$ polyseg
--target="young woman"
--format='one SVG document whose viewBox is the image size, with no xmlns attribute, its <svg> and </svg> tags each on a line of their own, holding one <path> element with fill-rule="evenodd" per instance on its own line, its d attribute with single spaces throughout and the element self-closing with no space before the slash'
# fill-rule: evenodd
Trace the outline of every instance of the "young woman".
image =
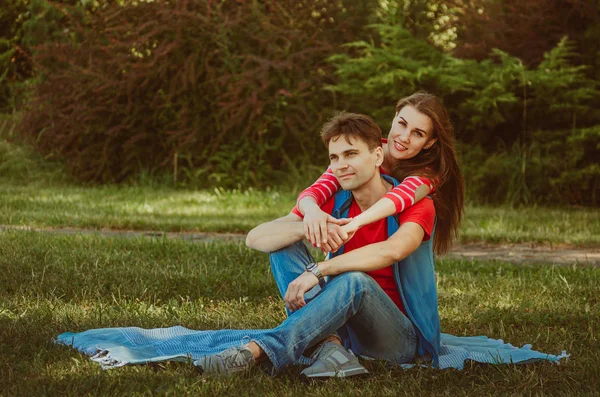
<svg viewBox="0 0 600 397">
<path fill-rule="evenodd" d="M 358 228 L 391 215 L 401 213 L 427 195 L 437 191 L 433 196 L 437 215 L 435 252 L 439 254 L 447 252 L 451 245 L 452 237 L 456 235 L 462 217 L 464 189 L 463 178 L 457 160 L 452 134 L 452 127 L 447 113 L 437 96 L 424 92 L 418 92 L 399 100 L 396 106 L 396 113 L 387 139 L 383 139 L 384 161 L 381 167 L 382 173 L 390 174 L 401 183 L 375 204 L 343 227 L 344 235 L 333 241 L 327 239 L 327 221 L 343 225 L 345 221 L 337 220 L 319 209 L 341 186 L 329 168 L 317 181 L 299 195 L 297 208 L 304 215 L 305 235 L 310 242 L 319 247 L 323 246 L 325 251 L 336 251 Z"/>
</svg>

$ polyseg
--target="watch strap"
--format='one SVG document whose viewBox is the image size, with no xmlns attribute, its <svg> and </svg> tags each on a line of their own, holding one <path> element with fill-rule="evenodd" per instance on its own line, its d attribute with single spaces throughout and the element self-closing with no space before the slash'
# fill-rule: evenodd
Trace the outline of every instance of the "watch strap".
<svg viewBox="0 0 600 397">
<path fill-rule="evenodd" d="M 325 279 L 320 270 L 318 266 L 318 263 L 314 262 L 312 262 L 306 266 L 306 271 L 311 273 L 317 277 L 318 281 L 320 287 L 322 288 L 326 285 Z"/>
</svg>

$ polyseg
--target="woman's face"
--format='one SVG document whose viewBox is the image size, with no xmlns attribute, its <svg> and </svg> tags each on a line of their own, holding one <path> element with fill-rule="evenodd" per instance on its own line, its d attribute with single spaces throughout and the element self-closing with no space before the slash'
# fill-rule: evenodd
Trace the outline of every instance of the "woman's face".
<svg viewBox="0 0 600 397">
<path fill-rule="evenodd" d="M 421 150 L 430 148 L 434 144 L 437 139 L 433 137 L 433 124 L 431 119 L 426 115 L 418 111 L 413 106 L 404 106 L 396 115 L 393 121 L 388 137 L 388 154 L 395 160 L 405 160 L 415 157 Z"/>
</svg>

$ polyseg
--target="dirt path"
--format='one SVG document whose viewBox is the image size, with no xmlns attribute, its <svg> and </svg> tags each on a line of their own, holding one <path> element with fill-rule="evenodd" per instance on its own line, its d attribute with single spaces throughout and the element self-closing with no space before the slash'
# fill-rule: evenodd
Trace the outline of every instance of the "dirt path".
<svg viewBox="0 0 600 397">
<path fill-rule="evenodd" d="M 455 246 L 453 250 L 445 257 L 475 260 L 495 260 L 516 263 L 539 263 L 563 265 L 583 265 L 600 266 L 600 249 L 592 248 L 555 247 L 543 246 L 534 246 L 530 244 L 504 244 L 470 243 Z M 179 232 L 135 231 L 102 229 L 98 230 L 71 228 L 37 228 L 7 225 L 0 225 L 0 231 L 11 230 L 24 230 L 68 235 L 81 234 L 94 234 L 103 236 L 133 238 L 141 237 L 150 238 L 167 238 L 188 240 L 194 242 L 231 241 L 243 241 L 245 234 L 227 233 Z"/>
</svg>

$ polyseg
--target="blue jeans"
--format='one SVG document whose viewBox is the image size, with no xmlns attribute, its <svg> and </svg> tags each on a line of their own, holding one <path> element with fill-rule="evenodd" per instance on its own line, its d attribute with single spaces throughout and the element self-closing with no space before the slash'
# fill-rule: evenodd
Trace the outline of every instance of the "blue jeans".
<svg viewBox="0 0 600 397">
<path fill-rule="evenodd" d="M 317 286 L 304 295 L 308 305 L 297 311 L 289 314 L 288 318 L 278 327 L 265 331 L 253 339 L 266 353 L 276 370 L 298 362 L 305 350 L 313 346 L 329 335 L 337 333 L 341 338 L 344 346 L 358 355 L 400 363 L 411 362 L 415 357 L 417 342 L 417 336 L 412 322 L 403 314 L 389 297 L 371 277 L 361 272 L 347 272 L 330 279 L 322 290 Z M 271 267 L 281 295 L 285 294 L 288 284 L 305 271 L 305 265 L 311 261 L 306 247 L 301 241 L 271 254 Z"/>
</svg>

